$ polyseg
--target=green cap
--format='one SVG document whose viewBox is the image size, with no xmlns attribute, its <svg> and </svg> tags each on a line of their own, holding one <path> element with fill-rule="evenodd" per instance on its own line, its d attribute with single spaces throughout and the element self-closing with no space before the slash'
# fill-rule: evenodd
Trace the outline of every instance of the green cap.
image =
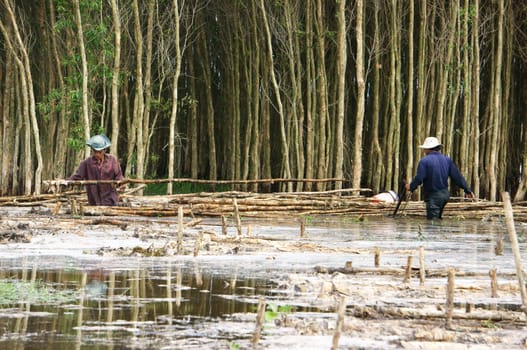
<svg viewBox="0 0 527 350">
<path fill-rule="evenodd" d="M 97 135 L 93 136 L 85 143 L 93 149 L 97 151 L 99 151 L 107 148 L 111 146 L 111 142 L 107 136 L 102 134 Z"/>
</svg>

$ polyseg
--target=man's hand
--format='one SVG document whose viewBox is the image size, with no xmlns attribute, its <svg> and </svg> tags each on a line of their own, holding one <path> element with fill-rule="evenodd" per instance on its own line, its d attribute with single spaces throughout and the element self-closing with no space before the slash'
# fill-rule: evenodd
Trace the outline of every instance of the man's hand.
<svg viewBox="0 0 527 350">
<path fill-rule="evenodd" d="M 472 192 L 468 192 L 470 193 L 465 193 L 465 197 L 467 198 L 474 199 L 475 197 L 474 193 Z"/>
<path fill-rule="evenodd" d="M 406 190 L 409 191 L 410 191 L 410 183 L 406 183 L 405 186 Z"/>
</svg>

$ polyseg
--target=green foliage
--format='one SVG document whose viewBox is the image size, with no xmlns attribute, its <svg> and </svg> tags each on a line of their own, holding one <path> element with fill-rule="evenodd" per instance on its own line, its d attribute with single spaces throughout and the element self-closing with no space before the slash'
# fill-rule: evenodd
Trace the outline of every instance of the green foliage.
<svg viewBox="0 0 527 350">
<path fill-rule="evenodd" d="M 289 305 L 279 305 L 271 303 L 267 305 L 267 310 L 265 313 L 265 320 L 268 322 L 272 321 L 278 317 L 282 314 L 287 314 L 292 312 L 293 311 L 293 307 Z"/>
<path fill-rule="evenodd" d="M 500 327 L 493 321 L 489 319 L 490 320 L 485 320 L 481 322 L 481 326 L 485 328 L 494 329 L 499 329 Z"/>
<path fill-rule="evenodd" d="M 68 147 L 78 151 L 82 150 L 86 146 L 86 142 L 83 131 L 84 131 L 83 127 L 79 125 L 75 125 L 71 130 L 71 132 L 70 136 L 67 141 Z"/>
<path fill-rule="evenodd" d="M 0 305 L 5 305 L 21 303 L 42 304 L 51 304 L 71 302 L 75 300 L 77 296 L 73 291 L 59 291 L 37 282 L 32 282 L 17 280 L 0 280 Z"/>
<path fill-rule="evenodd" d="M 219 192 L 228 190 L 227 186 L 216 185 L 215 190 L 212 185 L 206 184 L 199 184 L 184 182 L 180 183 L 174 183 L 172 188 L 174 194 L 186 194 L 191 193 L 208 192 L 213 191 Z M 160 183 L 158 184 L 149 184 L 144 192 L 145 195 L 165 195 L 167 191 L 167 183 Z"/>
</svg>

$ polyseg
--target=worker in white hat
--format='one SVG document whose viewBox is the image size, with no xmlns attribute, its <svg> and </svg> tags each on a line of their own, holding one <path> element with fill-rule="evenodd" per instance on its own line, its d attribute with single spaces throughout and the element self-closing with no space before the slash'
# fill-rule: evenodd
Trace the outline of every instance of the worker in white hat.
<svg viewBox="0 0 527 350">
<path fill-rule="evenodd" d="M 424 195 L 426 205 L 427 219 L 441 219 L 444 208 L 450 197 L 450 193 L 448 187 L 448 177 L 455 184 L 464 190 L 466 196 L 470 198 L 474 198 L 473 192 L 455 164 L 449 157 L 441 153 L 442 145 L 436 137 L 426 137 L 424 143 L 418 147 L 424 150 L 425 155 L 419 162 L 416 175 L 411 182 L 406 184 L 406 189 L 412 192 L 420 185 L 423 185 Z"/>
</svg>

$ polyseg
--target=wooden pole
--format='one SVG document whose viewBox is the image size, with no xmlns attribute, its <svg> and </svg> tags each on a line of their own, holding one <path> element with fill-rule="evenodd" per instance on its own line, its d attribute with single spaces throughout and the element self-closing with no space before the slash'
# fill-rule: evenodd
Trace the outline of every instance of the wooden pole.
<svg viewBox="0 0 527 350">
<path fill-rule="evenodd" d="M 413 258 L 413 256 L 408 256 L 407 260 L 407 264 L 405 272 L 405 276 L 403 282 L 404 283 L 408 283 L 411 277 L 411 269 Z"/>
<path fill-rule="evenodd" d="M 184 228 L 183 221 L 183 207 L 179 205 L 178 210 L 178 229 L 177 248 L 177 254 L 180 255 L 183 253 L 183 226 Z"/>
<path fill-rule="evenodd" d="M 380 265 L 380 253 L 381 255 L 380 249 L 379 247 L 375 247 L 374 256 L 374 265 L 375 267 L 379 267 Z"/>
<path fill-rule="evenodd" d="M 242 231 L 241 222 L 237 200 L 238 199 L 234 198 L 233 201 L 235 218 L 236 220 L 238 236 L 242 237 Z"/>
<path fill-rule="evenodd" d="M 446 296 L 446 326 L 447 330 L 452 328 L 452 320 L 454 305 L 455 278 L 455 271 L 453 268 L 449 268 L 448 273 L 447 291 Z"/>
<path fill-rule="evenodd" d="M 523 271 L 521 261 L 520 251 L 519 247 L 514 223 L 513 212 L 509 193 L 505 191 L 501 193 L 503 201 L 505 214 L 506 224 L 510 239 L 511 243 L 511 247 L 514 255 L 515 263 L 521 296 L 522 304 L 523 311 L 527 314 L 527 294 L 526 287 L 524 282 Z"/>
<path fill-rule="evenodd" d="M 426 271 L 425 268 L 425 261 L 424 254 L 425 256 L 424 248 L 425 247 L 421 246 L 419 248 L 419 267 L 420 275 L 419 273 L 420 279 L 420 286 L 424 286 L 425 280 Z"/>
<path fill-rule="evenodd" d="M 227 224 L 225 215 L 223 215 L 221 216 L 222 226 L 222 233 L 223 235 L 227 235 Z"/>
<path fill-rule="evenodd" d="M 495 255 L 500 256 L 503 254 L 503 234 L 501 231 L 498 235 L 496 244 L 495 249 Z"/>
<path fill-rule="evenodd" d="M 497 283 L 497 272 L 496 268 L 492 268 L 494 269 L 489 270 L 489 274 L 491 281 L 491 296 L 492 298 L 496 298 L 498 297 L 497 288 L 498 290 Z"/>
<path fill-rule="evenodd" d="M 299 221 L 300 221 L 300 236 L 301 238 L 305 238 L 305 230 L 306 220 L 303 216 Z"/>
<path fill-rule="evenodd" d="M 257 346 L 261 336 L 261 333 L 265 319 L 265 312 L 266 304 L 264 299 L 260 298 L 259 300 L 256 319 L 256 324 L 255 329 L 252 340 L 253 349 L 257 349 Z"/>
<path fill-rule="evenodd" d="M 195 243 L 194 252 L 194 257 L 196 257 L 199 255 L 199 251 L 201 247 L 201 245 L 203 238 L 203 231 L 200 231 Z"/>
<path fill-rule="evenodd" d="M 333 335 L 332 344 L 332 350 L 337 350 L 340 338 L 342 331 L 344 320 L 346 308 L 346 302 L 345 297 L 341 297 L 338 308 L 337 317 L 337 321 L 335 331 Z"/>
</svg>

